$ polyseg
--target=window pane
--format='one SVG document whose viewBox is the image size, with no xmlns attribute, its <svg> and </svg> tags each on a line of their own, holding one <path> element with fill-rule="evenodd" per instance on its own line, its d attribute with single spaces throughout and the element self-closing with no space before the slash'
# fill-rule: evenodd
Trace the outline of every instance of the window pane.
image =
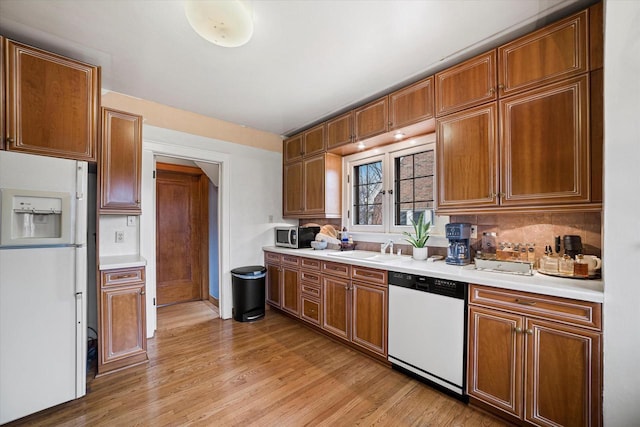
<svg viewBox="0 0 640 427">
<path fill-rule="evenodd" d="M 413 156 L 403 156 L 396 159 L 396 170 L 398 171 L 398 175 L 399 179 L 407 179 L 413 177 Z"/>
<path fill-rule="evenodd" d="M 433 176 L 428 176 L 430 177 L 418 178 L 415 179 L 415 200 L 420 201 L 433 200 Z"/>
<path fill-rule="evenodd" d="M 422 177 L 432 175 L 434 174 L 433 165 L 434 167 L 434 154 L 433 150 L 425 152 L 416 154 L 414 159 L 415 163 L 415 177 Z"/>
<path fill-rule="evenodd" d="M 353 198 L 354 225 L 377 225 L 382 224 L 382 206 L 381 208 L 382 196 L 380 192 L 382 189 L 382 161 L 377 161 L 371 163 L 355 166 L 353 172 L 354 179 Z M 380 205 L 376 208 L 374 204 Z"/>
<path fill-rule="evenodd" d="M 394 210 L 395 214 L 394 225 L 410 225 L 412 219 L 417 221 L 420 214 L 426 210 L 433 208 L 433 199 L 434 191 L 433 187 L 434 155 L 434 150 L 430 150 L 419 153 L 398 157 L 395 162 L 395 184 L 396 192 Z"/>
<path fill-rule="evenodd" d="M 377 204 L 375 205 L 371 205 L 370 208 L 371 222 L 368 224 L 373 225 L 381 225 L 382 223 L 382 206 L 381 204 Z"/>
<path fill-rule="evenodd" d="M 400 203 L 411 202 L 414 200 L 413 185 L 413 180 L 406 180 L 400 182 L 400 190 L 399 201 Z"/>
</svg>

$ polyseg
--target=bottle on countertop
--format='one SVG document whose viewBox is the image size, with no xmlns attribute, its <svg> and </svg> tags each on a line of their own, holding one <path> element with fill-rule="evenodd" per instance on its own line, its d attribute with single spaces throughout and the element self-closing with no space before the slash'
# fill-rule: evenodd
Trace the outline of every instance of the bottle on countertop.
<svg viewBox="0 0 640 427">
<path fill-rule="evenodd" d="M 349 243 L 349 240 L 346 227 L 343 227 L 343 229 L 341 235 L 341 242 L 344 246 L 345 245 Z"/>
</svg>

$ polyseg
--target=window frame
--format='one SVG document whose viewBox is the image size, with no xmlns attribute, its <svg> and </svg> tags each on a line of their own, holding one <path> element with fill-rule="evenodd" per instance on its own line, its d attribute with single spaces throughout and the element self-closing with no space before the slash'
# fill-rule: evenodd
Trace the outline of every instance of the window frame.
<svg viewBox="0 0 640 427">
<path fill-rule="evenodd" d="M 368 233 L 380 233 L 400 234 L 405 231 L 413 232 L 413 226 L 395 226 L 395 159 L 402 156 L 433 150 L 434 152 L 433 176 L 434 206 L 429 215 L 425 219 L 433 224 L 435 217 L 435 204 L 437 187 L 436 183 L 435 166 L 436 159 L 435 134 L 427 135 L 353 154 L 343 158 L 343 210 L 343 225 L 350 231 Z M 383 220 L 381 225 L 358 225 L 353 223 L 355 216 L 353 211 L 354 193 L 354 181 L 353 172 L 355 167 L 374 162 L 382 159 L 383 183 L 384 196 L 382 206 Z M 394 194 L 389 193 L 388 189 L 394 189 Z"/>
</svg>

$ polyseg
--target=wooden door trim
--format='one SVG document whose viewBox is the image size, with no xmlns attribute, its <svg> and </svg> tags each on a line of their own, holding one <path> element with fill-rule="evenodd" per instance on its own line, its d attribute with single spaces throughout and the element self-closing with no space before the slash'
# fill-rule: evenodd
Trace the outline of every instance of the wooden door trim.
<svg viewBox="0 0 640 427">
<path fill-rule="evenodd" d="M 170 172 L 199 177 L 199 186 L 201 201 L 201 212 L 199 212 L 200 224 L 200 248 L 201 278 L 201 300 L 209 300 L 209 217 L 208 212 L 209 200 L 208 193 L 209 179 L 199 167 L 172 164 L 157 162 L 155 171 Z"/>
</svg>

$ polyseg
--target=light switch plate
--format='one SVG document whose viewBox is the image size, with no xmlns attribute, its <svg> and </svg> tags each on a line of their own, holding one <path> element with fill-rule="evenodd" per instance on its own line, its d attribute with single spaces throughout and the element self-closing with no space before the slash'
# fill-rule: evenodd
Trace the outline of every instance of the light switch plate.
<svg viewBox="0 0 640 427">
<path fill-rule="evenodd" d="M 127 226 L 135 226 L 136 224 L 136 216 L 130 215 L 128 216 L 127 217 Z"/>
</svg>

